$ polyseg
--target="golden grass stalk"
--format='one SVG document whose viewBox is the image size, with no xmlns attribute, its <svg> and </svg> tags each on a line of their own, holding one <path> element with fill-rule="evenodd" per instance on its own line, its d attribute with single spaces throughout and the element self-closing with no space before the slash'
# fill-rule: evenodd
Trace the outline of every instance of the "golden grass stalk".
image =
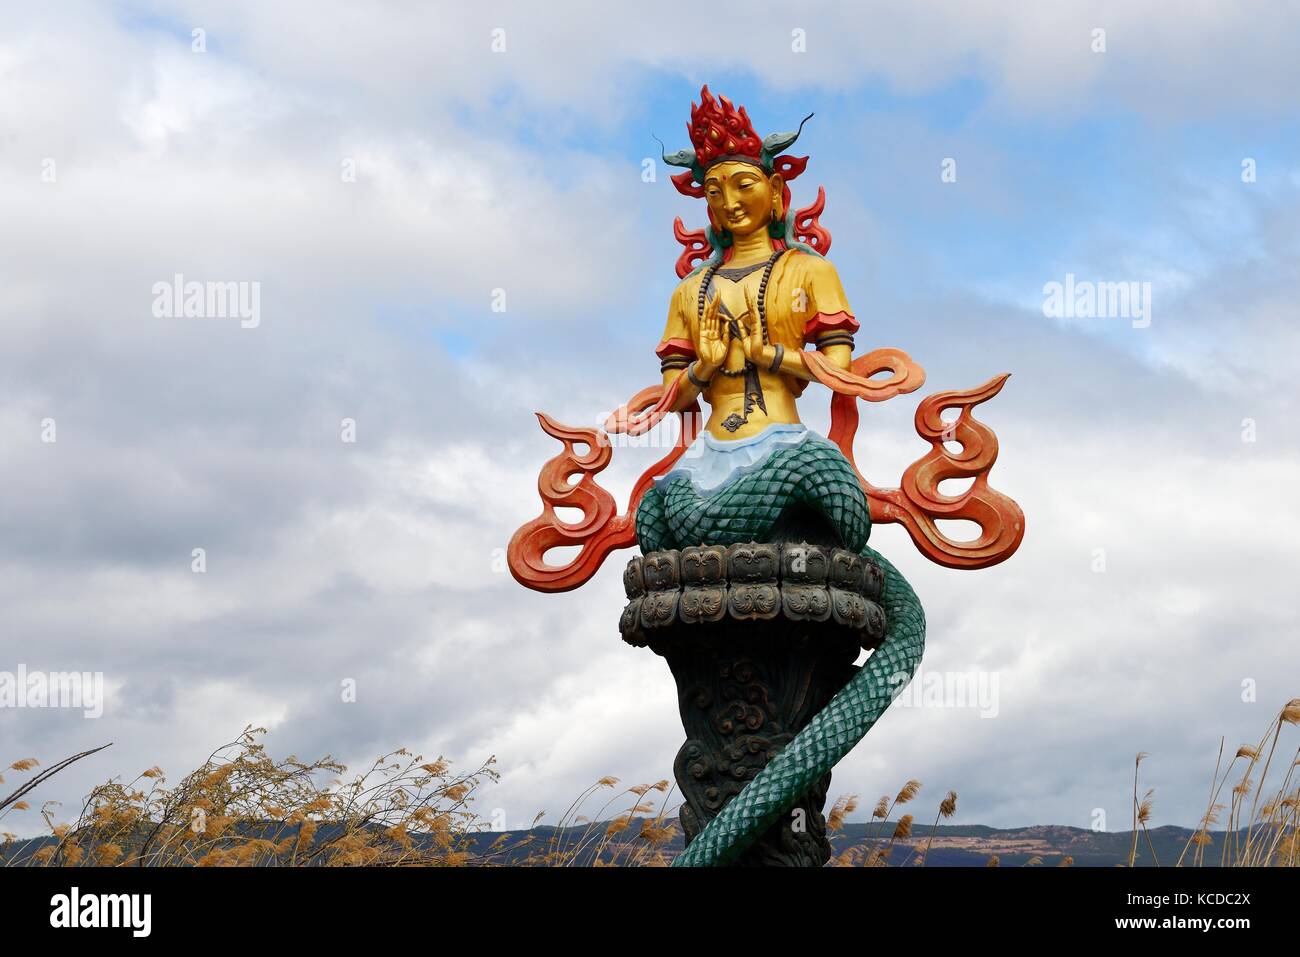
<svg viewBox="0 0 1300 957">
<path fill-rule="evenodd" d="M 952 817 L 955 813 L 958 796 L 955 791 L 950 790 L 947 795 L 941 802 L 920 862 L 922 866 L 926 863 L 934 837 L 937 831 L 938 822 L 941 817 L 946 819 Z"/>
</svg>

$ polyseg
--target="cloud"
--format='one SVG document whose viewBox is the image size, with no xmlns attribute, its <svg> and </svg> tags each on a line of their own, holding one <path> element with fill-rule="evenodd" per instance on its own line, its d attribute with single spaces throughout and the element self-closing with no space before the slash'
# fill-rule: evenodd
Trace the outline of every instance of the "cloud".
<svg viewBox="0 0 1300 957">
<path fill-rule="evenodd" d="M 663 182 L 645 187 L 619 136 L 657 85 L 717 76 L 817 100 L 885 84 L 896 121 L 874 149 L 902 173 L 954 135 L 913 114 L 914 100 L 974 75 L 986 89 L 963 140 L 964 213 L 977 231 L 1008 231 L 1055 186 L 1017 179 L 1019 154 L 978 122 L 1019 123 L 1036 135 L 1118 105 L 1175 126 L 1184 118 L 1287 111 L 1295 64 L 1279 52 L 1288 27 L 1205 6 L 967 12 L 774 7 L 738 22 L 732 44 L 655 10 L 618 18 L 575 4 L 568 19 L 524 6 L 477 11 L 453 25 L 441 13 L 241 4 L 82 9 L 77 19 L 21 7 L 0 46 L 6 229 L 0 236 L 0 600 L 6 608 L 0 667 L 103 670 L 113 691 L 103 720 L 32 710 L 0 724 L 0 753 L 50 761 L 111 739 L 116 745 L 45 786 L 70 815 L 90 784 L 161 763 L 175 779 L 249 722 L 272 727 L 272 750 L 362 762 L 402 745 L 466 766 L 496 753 L 504 778 L 482 798 L 515 823 L 561 807 L 605 773 L 635 784 L 667 777 L 682 737 L 663 660 L 618 641 L 620 555 L 579 592 L 545 597 L 521 589 L 503 572 L 500 553 L 514 528 L 537 513 L 536 470 L 558 447 L 535 427 L 534 408 L 587 425 L 657 376 L 653 357 L 675 253 L 666 224 L 686 207 Z M 948 277 L 950 213 L 918 180 L 874 208 L 848 176 L 870 129 L 818 153 L 835 192 L 836 257 L 874 345 L 903 345 L 929 370 L 929 389 L 970 387 L 1007 368 L 1015 375 L 981 414 L 1003 440 L 993 482 L 1020 500 L 1029 518 L 1024 548 L 1010 563 L 974 575 L 928 566 L 896 528 L 878 528 L 874 541 L 913 579 L 929 610 L 928 669 L 997 671 L 1002 702 L 996 720 L 958 709 L 892 710 L 838 771 L 832 793 L 893 791 L 909 776 L 961 792 L 964 821 L 1086 823 L 1093 807 L 1122 808 L 1133 751 L 1151 750 L 1166 820 L 1195 821 L 1218 733 L 1253 739 L 1297 670 L 1289 576 L 1299 515 L 1287 495 L 1295 467 L 1288 289 L 1295 287 L 1295 194 L 1272 184 L 1249 198 L 1195 181 L 1154 200 L 1150 229 L 1121 227 L 1124 199 L 1099 199 L 1096 217 L 1061 217 L 1059 248 L 997 237 L 1017 255 L 990 286 Z M 1034 297 L 1058 266 L 1098 274 L 1175 275 L 1148 331 L 1044 319 Z M 261 282 L 263 323 L 153 318 L 150 287 L 180 271 L 188 278 Z M 889 485 L 924 448 L 912 433 L 910 399 L 864 410 L 858 457 L 871 480 Z M 656 451 L 620 449 L 602 481 L 622 500 Z M 811 390 L 801 409 L 824 429 L 827 397 Z M 1084 51 L 1093 21 L 1109 31 L 1105 57 Z M 208 30 L 209 54 L 189 53 L 190 27 Z M 807 60 L 788 52 L 794 28 L 808 30 Z M 507 27 L 508 53 L 490 54 L 490 29 Z M 1145 161 L 1101 151 L 1109 171 Z M 1240 701 L 1244 679 L 1259 682 L 1259 705 Z M 208 570 L 191 572 L 191 550 L 202 547 Z M 41 441 L 45 418 L 57 422 L 57 443 Z M 356 421 L 357 442 L 341 441 L 343 419 Z M 1245 417 L 1257 422 L 1258 441 L 1242 442 Z"/>
</svg>

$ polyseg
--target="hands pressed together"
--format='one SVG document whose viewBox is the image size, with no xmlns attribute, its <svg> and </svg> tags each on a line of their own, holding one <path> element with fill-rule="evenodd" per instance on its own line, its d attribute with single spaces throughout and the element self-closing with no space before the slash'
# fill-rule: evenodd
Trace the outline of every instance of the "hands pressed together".
<svg viewBox="0 0 1300 957">
<path fill-rule="evenodd" d="M 714 297 L 707 305 L 699 325 L 698 336 L 695 344 L 698 360 L 696 375 L 706 380 L 725 363 L 733 339 L 729 320 L 721 315 L 722 299 L 720 295 Z M 757 309 L 750 293 L 745 290 L 746 312 L 735 318 L 743 333 L 737 340 L 746 359 L 763 369 L 771 366 L 776 356 L 775 347 L 764 343 L 762 326 Z"/>
</svg>

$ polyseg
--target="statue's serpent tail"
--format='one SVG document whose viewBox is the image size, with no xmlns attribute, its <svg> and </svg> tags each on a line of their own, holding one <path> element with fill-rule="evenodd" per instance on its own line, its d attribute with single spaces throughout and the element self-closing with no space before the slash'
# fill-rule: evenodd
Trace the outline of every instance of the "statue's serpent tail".
<svg viewBox="0 0 1300 957">
<path fill-rule="evenodd" d="M 884 573 L 884 584 L 880 602 L 888 619 L 885 639 L 851 680 L 747 786 L 719 812 L 675 860 L 673 866 L 715 866 L 730 863 L 792 807 L 813 784 L 828 772 L 863 738 L 914 673 L 924 652 L 925 612 L 911 586 L 890 562 L 870 547 L 863 547 L 862 554 L 879 565 Z"/>
</svg>

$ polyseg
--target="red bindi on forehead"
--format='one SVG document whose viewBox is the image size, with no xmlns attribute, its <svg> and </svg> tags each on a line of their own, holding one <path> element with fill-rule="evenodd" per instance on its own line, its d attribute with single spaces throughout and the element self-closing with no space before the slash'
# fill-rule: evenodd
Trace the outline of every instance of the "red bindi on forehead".
<svg viewBox="0 0 1300 957">
<path fill-rule="evenodd" d="M 710 172 L 706 180 L 706 184 L 711 184 L 717 186 L 725 185 L 729 180 L 732 175 L 752 175 L 754 171 L 749 169 L 742 168 L 737 169 L 733 172 L 724 169 L 720 169 Z"/>
</svg>

